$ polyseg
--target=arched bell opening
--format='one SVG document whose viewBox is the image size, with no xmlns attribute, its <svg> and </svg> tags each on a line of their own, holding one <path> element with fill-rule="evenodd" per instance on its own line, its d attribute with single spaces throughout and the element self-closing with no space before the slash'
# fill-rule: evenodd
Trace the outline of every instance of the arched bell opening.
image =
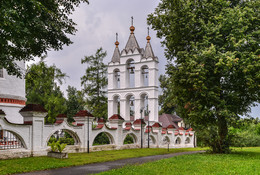
<svg viewBox="0 0 260 175">
<path fill-rule="evenodd" d="M 149 86 L 149 70 L 148 66 L 144 65 L 146 66 L 142 66 L 141 69 L 141 79 L 140 77 L 141 82 L 141 86 Z"/>
<path fill-rule="evenodd" d="M 114 96 L 113 101 L 113 114 L 119 114 L 120 116 L 120 97 L 118 96 Z"/>
<path fill-rule="evenodd" d="M 112 86 L 116 89 L 120 88 L 120 70 L 119 69 L 115 69 L 113 73 L 113 85 L 115 86 Z"/>
<path fill-rule="evenodd" d="M 132 95 L 128 95 L 126 98 L 126 116 L 129 117 L 130 120 L 134 120 L 135 116 L 135 97 Z"/>
<path fill-rule="evenodd" d="M 149 120 L 149 112 L 150 114 L 148 103 L 148 95 L 146 93 L 142 93 L 140 97 L 141 101 L 141 108 L 145 110 L 143 110 L 144 114 L 144 118 L 146 121 Z"/>
<path fill-rule="evenodd" d="M 126 83 L 127 81 L 127 86 L 125 87 L 131 87 L 129 88 L 135 87 L 135 63 L 133 59 L 129 59 L 126 63 L 127 69 L 126 73 L 127 73 L 126 79 L 127 77 Z"/>
</svg>

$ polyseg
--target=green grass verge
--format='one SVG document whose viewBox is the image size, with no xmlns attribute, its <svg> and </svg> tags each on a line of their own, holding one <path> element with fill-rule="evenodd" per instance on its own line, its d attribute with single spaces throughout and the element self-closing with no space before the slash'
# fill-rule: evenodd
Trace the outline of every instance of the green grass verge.
<svg viewBox="0 0 260 175">
<path fill-rule="evenodd" d="M 99 175 L 116 175 L 120 174 L 129 175 L 136 175 L 143 174 L 156 175 L 160 174 L 167 175 L 184 175 L 188 174 L 197 175 L 207 175 L 212 174 L 221 175 L 225 174 L 230 175 L 260 175 L 260 147 L 251 148 L 234 149 L 232 153 L 224 155 L 222 154 L 213 154 L 205 153 L 189 155 L 184 155 L 161 160 L 140 165 L 129 165 L 122 168 L 101 173 Z"/>
<path fill-rule="evenodd" d="M 166 149 L 153 148 L 155 149 L 137 149 L 119 150 L 107 151 L 91 152 L 90 154 L 84 153 L 75 153 L 69 154 L 69 159 L 58 159 L 47 157 L 35 157 L 15 159 L 4 160 L 0 160 L 0 174 L 9 174 L 27 172 L 57 168 L 88 164 L 91 163 L 103 162 L 136 157 L 140 157 L 154 155 L 173 153 L 180 152 L 192 151 L 203 150 L 203 148 L 188 148 L 174 149 L 170 149 L 170 152 Z"/>
</svg>

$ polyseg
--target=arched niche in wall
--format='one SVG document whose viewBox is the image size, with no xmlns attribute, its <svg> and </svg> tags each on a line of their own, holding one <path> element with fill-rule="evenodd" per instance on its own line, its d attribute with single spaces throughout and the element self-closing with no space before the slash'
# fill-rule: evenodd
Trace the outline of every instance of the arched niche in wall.
<svg viewBox="0 0 260 175">
<path fill-rule="evenodd" d="M 175 144 L 177 145 L 181 144 L 181 140 L 180 137 L 177 137 L 176 141 L 175 139 Z"/>
<path fill-rule="evenodd" d="M 56 142 L 59 141 L 60 143 L 64 143 L 68 145 L 79 145 L 80 143 L 80 141 L 78 135 L 72 131 L 65 129 L 61 129 L 56 131 L 52 134 L 51 135 L 48 140 L 48 144 L 54 142 L 52 141 Z"/>
<path fill-rule="evenodd" d="M 93 146 L 101 145 L 114 144 L 114 139 L 112 135 L 107 132 L 102 132 L 98 134 L 97 134 L 93 142 Z"/>
<path fill-rule="evenodd" d="M 133 144 L 137 143 L 137 138 L 135 134 L 131 133 L 129 134 L 127 134 L 124 140 L 123 144 Z"/>
<path fill-rule="evenodd" d="M 132 88 L 135 87 L 135 63 L 133 59 L 128 59 L 126 63 L 126 87 Z"/>
</svg>

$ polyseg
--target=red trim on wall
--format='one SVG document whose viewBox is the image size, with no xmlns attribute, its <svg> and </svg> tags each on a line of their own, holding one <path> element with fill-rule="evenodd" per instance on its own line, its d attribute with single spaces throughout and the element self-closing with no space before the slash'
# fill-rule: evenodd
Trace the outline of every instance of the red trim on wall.
<svg viewBox="0 0 260 175">
<path fill-rule="evenodd" d="M 0 103 L 5 103 L 14 104 L 25 105 L 26 103 L 26 101 L 24 100 L 11 99 L 7 98 L 0 98 Z"/>
</svg>

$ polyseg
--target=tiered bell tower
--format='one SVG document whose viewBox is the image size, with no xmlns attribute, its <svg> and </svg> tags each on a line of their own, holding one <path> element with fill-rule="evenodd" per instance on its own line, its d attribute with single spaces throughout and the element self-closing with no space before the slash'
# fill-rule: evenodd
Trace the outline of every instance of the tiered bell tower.
<svg viewBox="0 0 260 175">
<path fill-rule="evenodd" d="M 149 28 L 148 30 L 147 43 L 145 49 L 140 48 L 134 34 L 135 28 L 133 25 L 133 18 L 132 20 L 132 24 L 130 28 L 130 35 L 126 45 L 124 49 L 120 52 L 119 47 L 118 37 L 116 37 L 115 48 L 113 56 L 111 61 L 108 65 L 108 118 L 115 114 L 120 114 L 124 118 L 126 122 L 133 121 L 142 117 L 148 119 L 152 122 L 158 122 L 158 58 L 154 56 L 154 54 L 150 42 L 151 38 L 149 35 Z"/>
</svg>

